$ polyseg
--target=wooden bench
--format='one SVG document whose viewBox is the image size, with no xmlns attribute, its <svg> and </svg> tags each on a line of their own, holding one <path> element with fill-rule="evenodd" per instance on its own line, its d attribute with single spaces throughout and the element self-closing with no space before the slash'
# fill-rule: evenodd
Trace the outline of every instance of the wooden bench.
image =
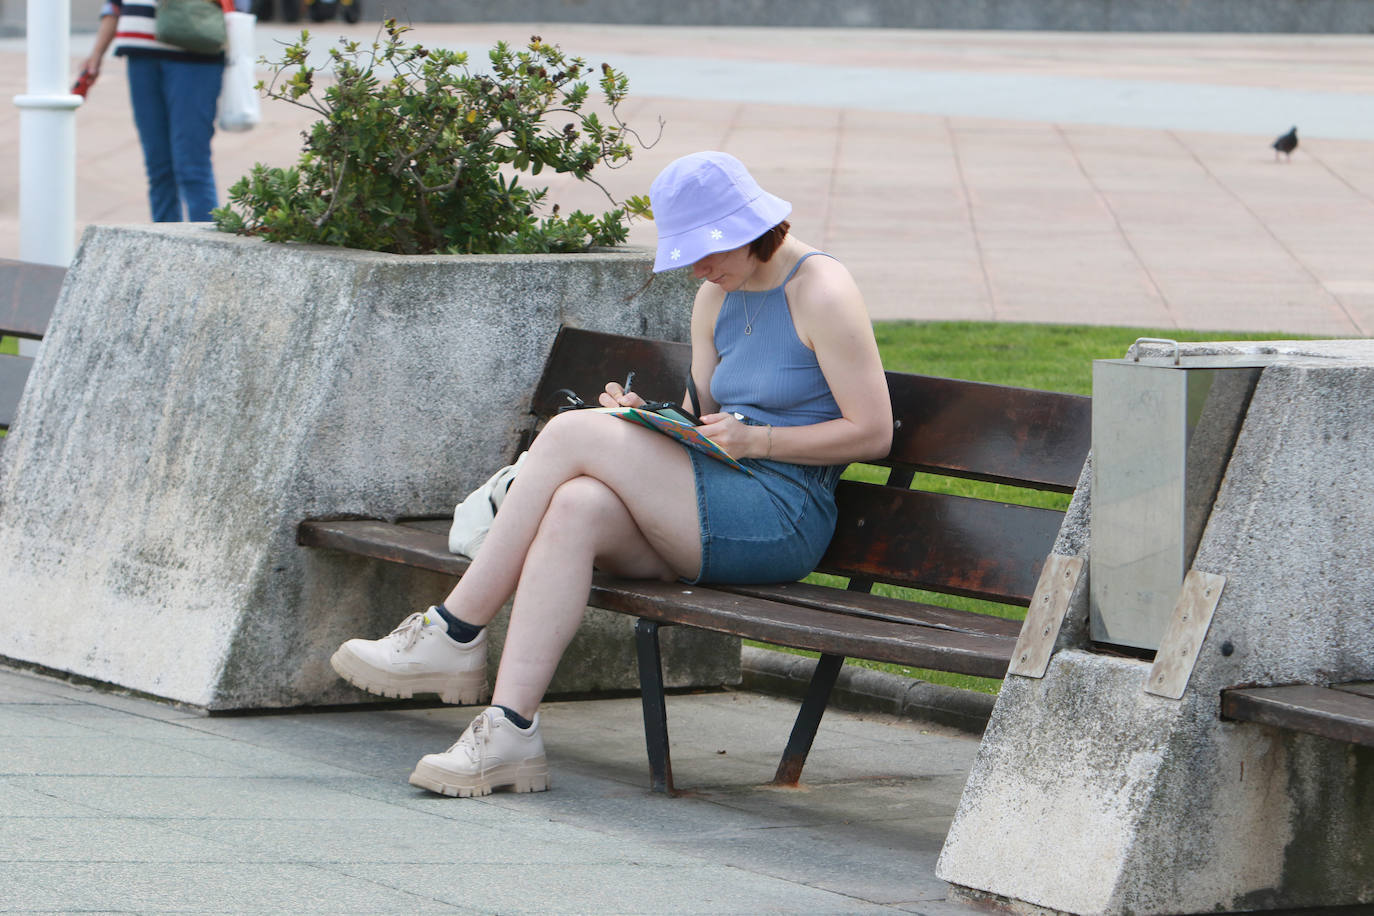
<svg viewBox="0 0 1374 916">
<path fill-rule="evenodd" d="M 64 268 L 4 259 L 0 259 L 0 336 L 39 340 L 44 336 L 66 272 Z M 33 363 L 32 357 L 10 354 L 0 354 L 0 429 L 8 430 L 14 419 L 22 392 Z"/>
<path fill-rule="evenodd" d="M 1090 401 L 1086 397 L 908 374 L 888 372 L 896 429 L 883 484 L 843 480 L 838 490 L 839 526 L 818 571 L 847 578 L 847 589 L 804 583 L 739 587 L 706 587 L 595 576 L 590 605 L 636 616 L 638 655 L 652 787 L 657 791 L 673 792 L 657 631 L 664 625 L 687 625 L 821 654 L 775 779 L 780 784 L 796 784 L 845 656 L 993 678 L 1005 675 L 1021 626 L 1017 620 L 872 593 L 876 582 L 1027 607 L 1061 522 L 1061 511 L 910 489 L 917 471 L 1064 493 L 1073 492 L 1090 444 Z M 588 398 L 629 369 L 636 370 L 636 390 L 651 398 L 677 400 L 683 391 L 690 356 L 687 345 L 565 329 L 559 333 L 532 401 L 533 423 L 544 421 L 566 402 L 556 391 L 567 387 Z M 307 520 L 298 525 L 298 543 L 461 576 L 469 561 L 447 552 L 448 518 L 409 520 Z"/>
<path fill-rule="evenodd" d="M 1222 691 L 1221 711 L 1224 718 L 1261 724 L 1286 730 L 1306 733 L 1366 747 L 1374 747 L 1374 682 L 1358 682 L 1328 686 L 1298 684 L 1281 686 L 1234 688 Z"/>
</svg>

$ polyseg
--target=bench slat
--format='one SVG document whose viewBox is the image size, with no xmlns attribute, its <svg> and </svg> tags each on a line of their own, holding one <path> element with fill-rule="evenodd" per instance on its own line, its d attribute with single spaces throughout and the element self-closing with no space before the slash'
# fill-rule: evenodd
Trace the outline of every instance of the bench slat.
<svg viewBox="0 0 1374 916">
<path fill-rule="evenodd" d="M 894 415 L 900 419 L 887 463 L 969 478 L 1063 492 L 1074 491 L 1091 441 L 1091 399 L 1084 396 L 910 374 L 888 372 Z"/>
<path fill-rule="evenodd" d="M 377 520 L 361 519 L 310 520 L 300 523 L 297 528 L 297 543 L 303 546 L 329 548 L 356 555 L 424 569 L 460 577 L 471 563 L 466 557 L 449 553 L 446 535 L 412 525 L 399 525 Z"/>
<path fill-rule="evenodd" d="M 399 520 L 398 524 L 425 531 L 441 534 L 446 538 L 452 524 L 452 517 L 417 518 L 410 518 Z"/>
<path fill-rule="evenodd" d="M 837 494 L 839 513 L 835 537 L 819 567 L 820 572 L 865 578 L 939 592 L 1025 606 L 1030 604 L 1042 565 L 1062 523 L 1063 512 L 929 492 L 903 490 L 852 481 L 841 481 Z"/>
<path fill-rule="evenodd" d="M 1231 689 L 1222 691 L 1222 714 L 1225 718 L 1252 722 L 1317 735 L 1339 741 L 1374 747 L 1374 698 L 1355 690 L 1305 685 Z"/>
<path fill-rule="evenodd" d="M 904 616 L 900 620 L 779 602 L 739 591 L 666 583 L 622 580 L 599 574 L 595 577 L 590 602 L 594 606 L 664 622 L 683 624 L 798 648 L 987 677 L 1003 677 L 1014 648 L 1019 625 L 991 617 L 986 626 L 973 619 L 982 616 L 891 599 L 877 599 L 880 607 L 903 605 Z M 297 541 L 304 546 L 333 548 L 353 554 L 459 576 L 470 566 L 468 559 L 447 553 L 446 520 L 425 520 L 394 524 L 373 520 L 309 520 L 298 525 Z M 931 622 L 919 617 L 922 608 L 932 613 Z M 768 587 L 754 586 L 747 591 L 760 592 Z"/>
<path fill-rule="evenodd" d="M 7 259 L 0 259 L 0 334 L 40 340 L 44 335 L 66 274 L 66 268 Z"/>
<path fill-rule="evenodd" d="M 635 372 L 633 388 L 649 400 L 681 402 L 686 392 L 686 382 L 690 366 L 690 348 L 689 344 L 630 337 L 564 327 L 559 332 L 532 400 L 531 411 L 541 419 L 548 419 L 567 403 L 566 398 L 556 393 L 560 389 L 569 388 L 591 405 L 610 380 L 623 382 L 629 370 Z M 607 367 L 617 367 L 608 377 Z"/>
<path fill-rule="evenodd" d="M 677 623 L 791 647 L 838 655 L 994 678 L 1004 677 L 1015 647 L 1015 638 L 974 634 L 858 617 L 844 617 L 843 627 L 837 627 L 835 615 L 812 608 L 783 604 L 702 587 L 670 583 L 609 579 L 599 575 L 594 578 L 591 605 L 662 622 Z"/>
<path fill-rule="evenodd" d="M 716 589 L 835 613 L 896 622 L 909 622 L 931 627 L 969 633 L 1018 638 L 1022 625 L 1020 621 L 976 612 L 953 609 L 901 599 L 799 582 L 777 585 L 711 586 Z"/>
<path fill-rule="evenodd" d="M 1332 685 L 1332 689 L 1343 691 L 1374 699 L 1374 682 L 1357 682 L 1353 683 Z"/>
<path fill-rule="evenodd" d="M 0 428 L 8 428 L 12 425 L 25 384 L 33 363 L 31 358 L 0 353 Z"/>
</svg>

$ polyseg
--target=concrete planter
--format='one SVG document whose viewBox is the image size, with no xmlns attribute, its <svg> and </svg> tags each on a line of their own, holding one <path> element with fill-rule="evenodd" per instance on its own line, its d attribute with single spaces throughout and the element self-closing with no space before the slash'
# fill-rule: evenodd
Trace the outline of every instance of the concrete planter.
<svg viewBox="0 0 1374 916">
<path fill-rule="evenodd" d="M 1367 458 L 1374 450 L 1374 340 L 1184 344 L 1184 356 L 1222 353 L 1272 356 L 1257 385 L 1190 568 L 1226 578 L 1190 666 L 1186 689 L 1178 699 L 1149 692 L 1151 662 L 1107 653 L 1092 642 L 1088 615 L 1092 544 L 1092 463 L 1084 471 L 1053 552 L 1089 560 L 1088 575 L 1079 580 L 1043 679 L 1010 674 L 1003 684 L 937 865 L 936 876 L 981 898 L 1000 898 L 1010 911 L 1122 916 L 1261 911 L 1314 912 L 1321 906 L 1368 912 L 1374 901 L 1374 751 L 1352 744 L 1221 717 L 1221 690 L 1241 685 L 1326 684 L 1374 680 L 1374 467 Z M 1178 640 L 1160 646 L 1159 659 L 1185 659 Z"/>
<path fill-rule="evenodd" d="M 404 615 L 443 596 L 448 584 L 440 577 L 296 547 L 293 526 L 304 517 L 348 515 L 389 518 L 444 513 L 507 458 L 527 420 L 528 398 L 559 325 L 686 339 L 692 278 L 666 274 L 635 298 L 648 272 L 649 252 L 631 249 L 581 255 L 408 257 L 312 246 L 274 245 L 189 226 L 92 227 L 85 235 L 0 463 L 0 654 L 212 710 L 356 702 L 366 697 L 334 677 L 327 655 L 348 635 L 382 635 Z M 564 693 L 636 687 L 630 618 L 593 613 L 551 688 Z M 733 641 L 683 632 L 668 664 L 675 684 L 717 684 L 738 680 L 739 660 Z"/>
</svg>

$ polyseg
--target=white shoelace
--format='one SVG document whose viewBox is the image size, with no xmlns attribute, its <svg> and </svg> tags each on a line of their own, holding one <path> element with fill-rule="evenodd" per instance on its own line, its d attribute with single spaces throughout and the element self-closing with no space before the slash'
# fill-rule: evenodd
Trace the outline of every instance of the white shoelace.
<svg viewBox="0 0 1374 916">
<path fill-rule="evenodd" d="M 406 650 L 410 649 L 418 639 L 425 624 L 425 612 L 417 612 L 407 616 L 385 639 L 402 642 L 401 649 Z"/>
<path fill-rule="evenodd" d="M 478 772 L 482 771 L 485 755 L 485 751 L 490 735 L 492 724 L 488 716 L 484 713 L 478 715 L 450 749 L 447 753 L 454 753 L 462 749 L 470 761 L 478 767 Z"/>
</svg>

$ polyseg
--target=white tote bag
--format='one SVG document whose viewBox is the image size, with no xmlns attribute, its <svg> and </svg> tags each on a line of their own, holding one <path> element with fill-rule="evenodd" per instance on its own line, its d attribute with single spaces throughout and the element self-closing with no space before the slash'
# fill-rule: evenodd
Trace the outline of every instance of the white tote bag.
<svg viewBox="0 0 1374 916">
<path fill-rule="evenodd" d="M 522 452 L 514 464 L 502 468 L 455 507 L 454 519 L 449 536 L 449 549 L 451 553 L 463 555 L 474 559 L 483 542 L 502 502 L 527 454 Z"/>
<path fill-rule="evenodd" d="M 261 121 L 260 101 L 256 88 L 254 29 L 257 18 L 250 13 L 225 12 L 225 21 L 227 34 L 226 63 L 218 106 L 218 126 L 225 131 L 236 132 L 249 130 Z"/>
</svg>

